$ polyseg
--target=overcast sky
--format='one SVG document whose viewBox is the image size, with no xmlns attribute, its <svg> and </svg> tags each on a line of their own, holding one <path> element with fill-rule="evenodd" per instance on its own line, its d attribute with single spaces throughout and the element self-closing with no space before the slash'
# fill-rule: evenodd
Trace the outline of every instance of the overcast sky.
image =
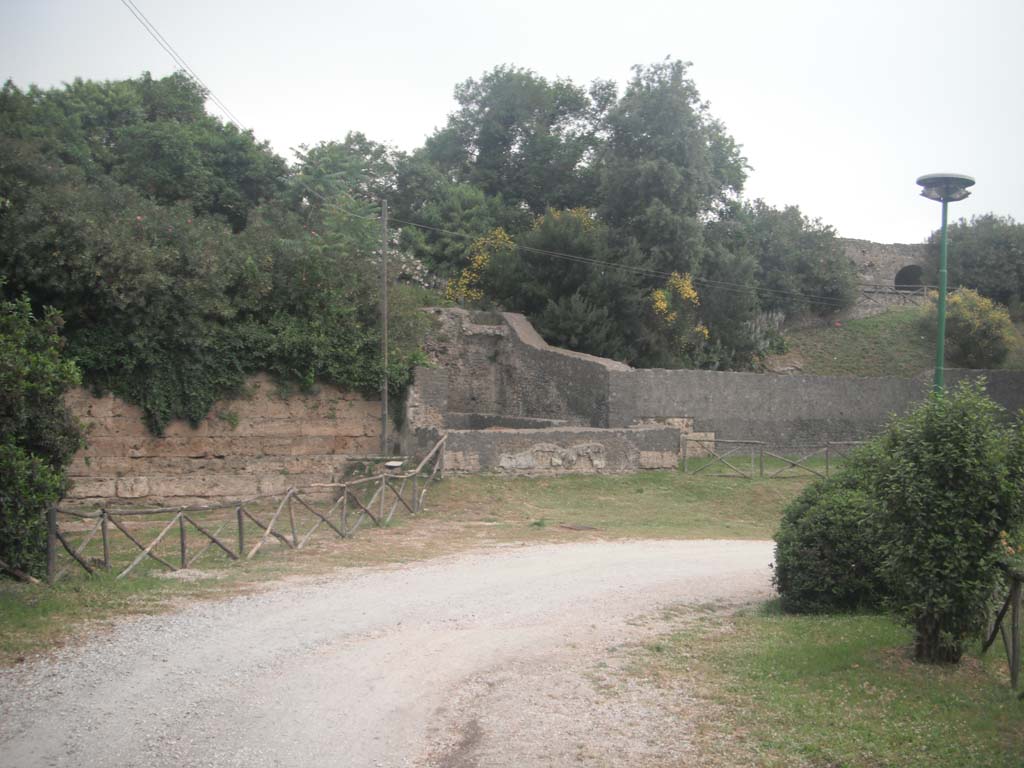
<svg viewBox="0 0 1024 768">
<path fill-rule="evenodd" d="M 940 207 L 917 196 L 916 176 L 937 171 L 963 172 L 978 178 L 973 197 L 950 207 L 952 218 L 993 211 L 1024 221 L 1024 87 L 1023 0 L 860 0 L 856 2 L 781 0 L 674 2 L 453 1 L 372 3 L 343 0 L 134 0 L 137 6 L 246 127 L 286 156 L 291 147 L 344 137 L 352 129 L 407 150 L 418 147 L 454 107 L 453 86 L 503 63 L 527 67 L 548 78 L 567 77 L 582 85 L 599 78 L 625 83 L 632 65 L 651 63 L 669 56 L 693 62 L 691 74 L 711 109 L 741 145 L 751 167 L 745 194 L 778 205 L 791 204 L 835 227 L 841 235 L 885 242 L 920 242 L 939 224 Z M 176 67 L 119 0 L 0 0 L 0 76 L 22 87 L 57 85 L 75 78 L 108 79 L 168 74 Z"/>
</svg>

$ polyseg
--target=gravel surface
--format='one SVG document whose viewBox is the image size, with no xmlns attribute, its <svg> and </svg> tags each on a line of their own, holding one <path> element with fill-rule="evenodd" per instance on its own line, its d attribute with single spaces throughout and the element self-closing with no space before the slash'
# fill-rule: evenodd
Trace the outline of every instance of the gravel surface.
<svg viewBox="0 0 1024 768">
<path fill-rule="evenodd" d="M 679 764 L 691 750 L 686 731 L 687 692 L 648 689 L 615 672 L 615 648 L 664 631 L 652 617 L 662 607 L 684 603 L 739 603 L 768 596 L 772 543 L 731 541 L 629 541 L 515 547 L 388 568 L 361 569 L 225 601 L 196 604 L 171 614 L 123 620 L 112 632 L 44 659 L 0 672 L 0 766 L 437 766 L 646 765 Z"/>
</svg>

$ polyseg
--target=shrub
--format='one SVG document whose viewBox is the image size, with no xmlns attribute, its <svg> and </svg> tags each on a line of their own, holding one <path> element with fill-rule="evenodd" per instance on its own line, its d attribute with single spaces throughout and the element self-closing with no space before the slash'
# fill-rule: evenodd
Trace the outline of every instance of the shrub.
<svg viewBox="0 0 1024 768">
<path fill-rule="evenodd" d="M 64 392 L 79 381 L 77 366 L 61 357 L 60 315 L 49 309 L 41 320 L 34 318 L 27 297 L 14 301 L 0 301 L 0 558 L 9 565 L 30 573 L 40 573 L 45 561 L 45 528 L 41 515 L 47 506 L 59 500 L 64 488 L 63 469 L 81 444 L 80 432 L 62 402 Z"/>
<path fill-rule="evenodd" d="M 873 493 L 879 503 L 884 575 L 892 586 L 892 605 L 916 631 L 916 658 L 936 662 L 958 662 L 966 642 L 983 631 L 986 621 L 986 604 L 1000 576 L 996 563 L 1001 554 L 998 547 L 1001 532 L 1015 530 L 1024 518 L 1024 455 L 1021 425 L 1010 427 L 1001 408 L 985 396 L 981 382 L 963 382 L 951 391 L 932 394 L 924 404 L 907 416 L 892 422 L 878 442 L 879 460 L 872 470 Z"/>
<path fill-rule="evenodd" d="M 990 368 L 1001 364 L 1009 352 L 1013 329 L 1008 310 L 1004 307 L 968 288 L 962 288 L 950 294 L 947 301 L 945 357 L 946 361 L 960 367 L 971 368 Z M 933 339 L 937 326 L 937 305 L 933 302 L 923 321 Z"/>
<path fill-rule="evenodd" d="M 862 487 L 863 483 L 855 468 L 810 485 L 786 508 L 776 539 L 774 582 L 780 594 L 783 609 L 790 612 L 852 611 L 879 608 L 886 592 L 880 572 L 879 537 L 876 503 Z"/>
<path fill-rule="evenodd" d="M 36 576 L 42 576 L 45 569 L 47 532 L 45 516 L 46 509 L 60 499 L 64 489 L 63 474 L 38 457 L 17 446 L 2 442 L 0 446 L 0 559 L 12 567 Z"/>
</svg>

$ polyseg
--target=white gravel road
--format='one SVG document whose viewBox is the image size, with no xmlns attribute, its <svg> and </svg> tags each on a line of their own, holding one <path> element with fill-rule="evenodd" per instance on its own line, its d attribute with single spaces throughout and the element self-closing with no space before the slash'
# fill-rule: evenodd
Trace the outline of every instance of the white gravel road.
<svg viewBox="0 0 1024 768">
<path fill-rule="evenodd" d="M 656 628 L 637 619 L 678 603 L 741 602 L 768 596 L 772 543 L 728 541 L 629 541 L 515 547 L 395 567 L 363 569 L 224 601 L 197 604 L 170 614 L 126 620 L 100 638 L 0 673 L 0 766 L 36 766 L 357 766 L 650 765 L 672 762 L 687 750 L 685 727 L 660 717 L 664 708 L 652 697 L 626 687 L 604 696 L 588 672 L 603 666 L 609 647 L 649 637 Z"/>
</svg>

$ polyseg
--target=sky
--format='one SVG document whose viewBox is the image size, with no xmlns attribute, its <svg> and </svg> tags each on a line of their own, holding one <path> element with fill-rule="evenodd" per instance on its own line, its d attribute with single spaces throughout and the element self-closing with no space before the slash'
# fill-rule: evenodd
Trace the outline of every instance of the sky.
<svg viewBox="0 0 1024 768">
<path fill-rule="evenodd" d="M 1024 87 L 1023 2 L 1019 0 L 857 0 L 736 0 L 607 2 L 406 0 L 378 3 L 343 0 L 134 0 L 135 4 L 244 126 L 287 158 L 295 146 L 342 139 L 351 130 L 408 151 L 420 146 L 454 109 L 453 86 L 504 63 L 524 67 L 550 79 L 567 78 L 579 84 L 610 78 L 624 87 L 634 66 L 670 58 L 693 62 L 690 73 L 709 109 L 741 146 L 751 168 L 743 195 L 778 206 L 794 204 L 845 236 L 883 242 L 921 242 L 940 225 L 940 205 L 918 196 L 917 176 L 935 172 L 964 173 L 978 179 L 970 199 L 950 205 L 951 219 L 993 212 L 1024 221 Z M 100 80 L 168 74 L 177 67 L 119 0 L 0 0 L 0 77 L 20 85 L 58 86 L 77 77 Z"/>
</svg>

